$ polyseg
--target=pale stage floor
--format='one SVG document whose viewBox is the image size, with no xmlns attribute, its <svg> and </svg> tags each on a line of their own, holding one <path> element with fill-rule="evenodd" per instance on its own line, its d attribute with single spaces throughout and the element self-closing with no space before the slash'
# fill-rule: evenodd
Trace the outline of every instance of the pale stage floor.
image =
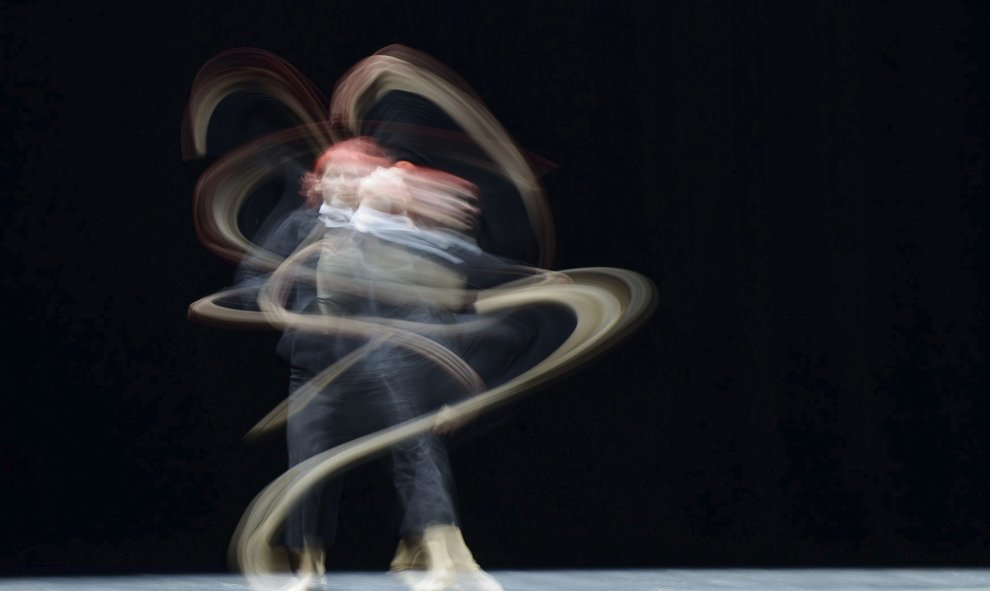
<svg viewBox="0 0 990 591">
<path fill-rule="evenodd" d="M 713 591 L 732 590 L 765 591 L 868 591 L 872 590 L 925 591 L 961 591 L 990 590 L 990 569 L 838 569 L 790 569 L 667 569 L 645 570 L 513 570 L 491 571 L 506 591 Z M 0 590 L 13 591 L 250 591 L 249 583 L 238 574 L 148 574 L 121 576 L 84 576 L 0 578 Z M 321 591 L 404 591 L 407 587 L 387 573 L 335 572 L 327 574 L 327 582 L 312 588 Z"/>
</svg>

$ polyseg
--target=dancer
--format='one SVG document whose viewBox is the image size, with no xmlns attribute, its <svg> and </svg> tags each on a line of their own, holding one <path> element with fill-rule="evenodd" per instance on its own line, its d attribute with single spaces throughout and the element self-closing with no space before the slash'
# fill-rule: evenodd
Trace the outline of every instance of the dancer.
<svg viewBox="0 0 990 591">
<path fill-rule="evenodd" d="M 189 155 L 204 155 L 211 114 L 224 97 L 246 88 L 275 98 L 301 126 L 256 137 L 209 168 L 196 188 L 196 232 L 205 246 L 219 255 L 243 261 L 238 285 L 191 304 L 190 318 L 233 327 L 273 327 L 284 332 L 277 349 L 291 364 L 290 398 L 261 421 L 252 434 L 286 424 L 292 467 L 255 497 L 232 538 L 231 559 L 257 589 L 268 589 L 276 538 L 293 550 L 298 578 L 290 585 L 304 589 L 323 572 L 324 552 L 334 535 L 337 497 L 334 481 L 348 467 L 389 452 L 403 516 L 398 547 L 390 567 L 417 591 L 463 588 L 499 589 L 498 583 L 478 568 L 460 532 L 443 435 L 504 405 L 606 349 L 643 320 L 654 306 L 652 283 L 625 270 L 605 268 L 548 271 L 553 252 L 551 220 L 531 163 L 462 81 L 435 61 L 406 47 L 390 46 L 358 64 L 336 85 L 329 120 L 321 119 L 319 101 L 298 71 L 268 52 L 246 50 L 222 55 L 202 69 L 191 98 L 184 145 Z M 286 215 L 281 203 L 274 208 L 279 230 L 267 233 L 268 222 L 249 238 L 241 232 L 245 204 L 287 161 L 333 142 L 302 183 L 311 205 Z M 283 183 L 290 188 L 302 174 L 288 172 Z M 320 502 L 331 510 L 321 517 Z"/>
<path fill-rule="evenodd" d="M 471 185 L 455 176 L 403 162 L 391 163 L 382 149 L 365 137 L 335 144 L 321 156 L 302 184 L 310 207 L 318 206 L 320 226 L 327 228 L 319 240 L 315 296 L 310 302 L 297 296 L 296 309 L 339 317 L 375 317 L 416 323 L 427 329 L 457 323 L 457 315 L 465 310 L 464 275 L 453 268 L 465 253 L 482 254 L 468 234 L 477 219 Z M 296 466 L 322 452 L 375 431 L 421 416 L 463 395 L 442 369 L 415 352 L 381 339 L 369 347 L 365 338 L 341 335 L 288 332 L 287 350 L 291 368 L 287 431 L 290 466 Z M 444 441 L 434 432 L 409 439 L 391 449 L 393 478 L 402 508 L 399 549 L 391 567 L 417 590 L 448 589 L 459 579 L 470 578 L 474 588 L 499 589 L 497 582 L 480 570 L 462 538 L 455 508 L 452 477 Z M 287 522 L 286 540 L 299 578 L 298 587 L 323 576 L 325 551 L 334 539 L 341 488 L 340 479 L 333 479 L 309 491 Z M 357 351 L 358 359 L 329 385 L 311 386 L 321 373 Z M 309 387 L 314 396 L 298 395 Z M 424 576 L 409 576 L 420 569 Z M 457 347 L 450 338 L 445 346 Z M 450 428 L 440 423 L 436 431 Z"/>
</svg>

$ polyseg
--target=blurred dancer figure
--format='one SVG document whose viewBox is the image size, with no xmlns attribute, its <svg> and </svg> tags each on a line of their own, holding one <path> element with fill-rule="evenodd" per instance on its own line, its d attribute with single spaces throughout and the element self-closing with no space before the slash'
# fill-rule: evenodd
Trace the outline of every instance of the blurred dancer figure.
<svg viewBox="0 0 990 591">
<path fill-rule="evenodd" d="M 278 352 L 291 363 L 291 396 L 250 431 L 249 436 L 286 424 L 293 467 L 262 490 L 243 517 L 231 543 L 231 560 L 262 590 L 276 560 L 271 545 L 280 527 L 299 576 L 291 587 L 305 589 L 323 571 L 324 553 L 335 534 L 339 485 L 331 480 L 315 491 L 312 484 L 389 449 L 403 514 L 399 545 L 390 567 L 417 591 L 501 589 L 475 562 L 460 533 L 443 435 L 467 420 L 487 422 L 506 404 L 607 349 L 640 323 L 654 307 L 655 289 L 645 277 L 619 269 L 601 268 L 551 272 L 554 225 L 535 170 L 547 164 L 522 152 L 466 83 L 439 62 L 408 47 L 392 45 L 357 63 L 335 86 L 327 122 L 324 101 L 300 72 L 274 54 L 249 48 L 222 53 L 198 73 L 183 126 L 183 153 L 188 157 L 223 154 L 196 183 L 194 217 L 198 237 L 214 254 L 241 262 L 236 285 L 190 304 L 190 318 L 221 326 L 281 329 Z M 306 175 L 314 148 L 332 141 L 337 141 Z M 309 207 L 298 207 L 298 184 L 302 177 Z M 474 394 L 471 402 L 447 410 L 442 407 Z"/>
<path fill-rule="evenodd" d="M 471 230 L 477 214 L 470 184 L 454 176 L 401 162 L 391 166 L 384 152 L 371 140 L 360 138 L 339 143 L 323 154 L 302 183 L 310 206 L 319 205 L 319 219 L 324 229 L 316 271 L 315 303 L 297 302 L 302 310 L 342 317 L 372 317 L 399 320 L 427 327 L 453 325 L 466 305 L 463 274 L 453 268 L 464 260 L 458 253 L 481 253 L 466 232 Z M 348 356 L 358 355 L 357 361 L 313 398 L 290 402 L 287 427 L 289 462 L 294 466 L 319 453 L 362 436 L 423 415 L 465 394 L 454 380 L 418 353 L 382 338 L 355 354 L 369 339 L 355 336 L 298 334 L 290 335 L 291 390 L 293 396 L 325 369 Z M 391 569 L 408 574 L 421 570 L 423 575 L 403 577 L 417 591 L 450 589 L 461 579 L 472 588 L 499 589 L 498 583 L 481 571 L 464 542 L 459 528 L 446 446 L 437 434 L 426 434 L 405 441 L 392 449 L 393 480 L 402 506 L 401 542 Z M 309 493 L 287 522 L 286 541 L 297 567 L 300 587 L 324 573 L 324 551 L 334 538 L 341 487 L 337 479 Z M 453 340 L 434 337 L 442 346 L 457 347 Z"/>
</svg>

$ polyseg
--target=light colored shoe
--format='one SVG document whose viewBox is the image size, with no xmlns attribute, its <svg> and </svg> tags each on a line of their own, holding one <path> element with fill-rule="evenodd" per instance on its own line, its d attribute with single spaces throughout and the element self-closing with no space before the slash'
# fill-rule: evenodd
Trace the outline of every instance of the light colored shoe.
<svg viewBox="0 0 990 591">
<path fill-rule="evenodd" d="M 291 578 L 289 582 L 278 588 L 278 591 L 312 591 L 317 588 L 317 577 L 312 574 L 302 574 Z"/>
<path fill-rule="evenodd" d="M 400 541 L 395 556 L 390 565 L 390 572 L 413 591 L 504 591 L 496 579 L 481 569 L 466 544 L 459 528 L 451 525 L 428 526 L 421 538 L 411 538 Z"/>
<path fill-rule="evenodd" d="M 458 587 L 461 591 L 503 591 L 502 587 L 495 578 L 481 569 L 464 541 L 460 528 L 450 526 L 443 531 L 447 550 L 454 562 L 457 577 Z"/>
<path fill-rule="evenodd" d="M 457 573 L 458 587 L 461 591 L 504 591 L 501 584 L 492 576 L 479 568 L 477 570 L 471 571 L 460 571 Z"/>
<path fill-rule="evenodd" d="M 390 564 L 390 572 L 412 591 L 455 591 L 457 587 L 455 564 L 447 548 L 447 530 L 453 526 L 433 526 L 426 528 L 422 537 L 404 539 L 400 541 L 393 559 Z"/>
<path fill-rule="evenodd" d="M 428 574 L 422 579 L 416 583 L 411 587 L 412 591 L 455 591 L 459 589 L 456 579 L 453 572 L 439 572 Z"/>
<path fill-rule="evenodd" d="M 278 591 L 313 591 L 325 587 L 327 580 L 325 574 L 325 551 L 310 547 L 302 550 L 289 550 L 290 555 L 294 558 L 296 566 L 296 573 L 288 583 L 278 589 Z"/>
<path fill-rule="evenodd" d="M 420 570 L 406 569 L 408 570 L 390 571 L 388 573 L 408 588 L 412 589 L 420 582 L 425 579 L 427 575 L 425 570 Z"/>
<path fill-rule="evenodd" d="M 426 570 L 428 568 L 426 554 L 422 547 L 422 538 L 405 538 L 399 540 L 395 555 L 391 561 L 389 570 L 393 573 L 398 573 L 411 570 L 416 571 Z"/>
<path fill-rule="evenodd" d="M 460 528 L 453 526 L 436 526 L 443 539 L 444 545 L 454 564 L 454 568 L 460 572 L 468 572 L 480 570 L 480 567 L 474 559 L 463 538 Z"/>
</svg>

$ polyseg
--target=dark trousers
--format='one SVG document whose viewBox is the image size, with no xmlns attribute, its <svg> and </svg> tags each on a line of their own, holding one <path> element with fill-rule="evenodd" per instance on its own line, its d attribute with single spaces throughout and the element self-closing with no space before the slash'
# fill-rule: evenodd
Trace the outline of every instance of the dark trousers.
<svg viewBox="0 0 990 591">
<path fill-rule="evenodd" d="M 372 351 L 301 407 L 298 401 L 290 401 L 287 439 L 290 465 L 294 466 L 321 452 L 359 437 L 418 417 L 436 408 L 453 386 L 443 374 L 413 353 L 387 343 Z M 453 483 L 446 445 L 442 437 L 424 433 L 398 444 L 391 449 L 392 474 L 403 516 L 399 534 L 403 537 L 420 535 L 426 527 L 435 524 L 457 524 Z M 341 478 L 335 477 L 308 492 L 290 515 L 286 525 L 285 543 L 291 548 L 328 547 L 335 538 L 341 490 Z M 310 352 L 305 368 L 293 365 L 290 376 L 290 392 L 295 392 L 334 359 L 338 359 L 358 345 L 343 338 L 324 344 L 319 353 Z"/>
</svg>

